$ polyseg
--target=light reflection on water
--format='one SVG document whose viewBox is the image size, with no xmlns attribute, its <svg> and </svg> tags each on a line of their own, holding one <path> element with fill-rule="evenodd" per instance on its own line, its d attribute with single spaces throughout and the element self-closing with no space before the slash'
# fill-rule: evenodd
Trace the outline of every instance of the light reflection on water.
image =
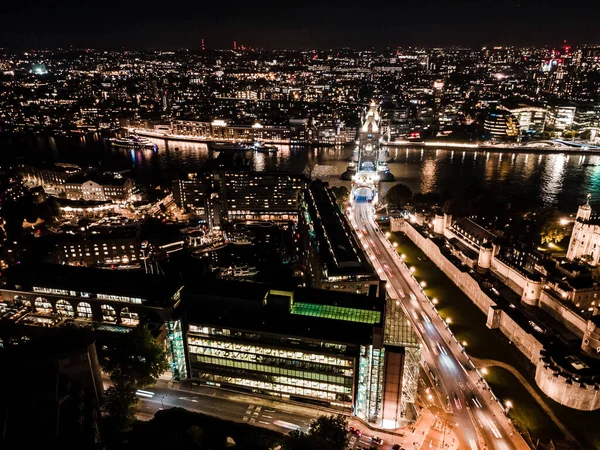
<svg viewBox="0 0 600 450">
<path fill-rule="evenodd" d="M 600 155 L 584 155 L 500 153 L 439 149 L 394 148 L 389 151 L 389 168 L 399 182 L 406 184 L 415 192 L 428 192 L 441 191 L 445 188 L 455 191 L 468 186 L 480 186 L 503 195 L 519 195 L 546 205 L 558 205 L 562 210 L 573 211 L 584 201 L 587 194 L 591 192 L 596 209 L 600 211 Z M 53 162 L 60 161 L 118 170 L 133 169 L 138 182 L 165 183 L 177 175 L 198 169 L 217 154 L 203 144 L 156 140 L 158 151 L 112 149 L 101 137 L 82 138 L 0 138 L 0 160 L 9 161 L 21 156 L 26 160 Z M 338 178 L 345 170 L 352 155 L 353 148 L 311 148 L 280 146 L 277 154 L 247 152 L 247 157 L 252 158 L 251 167 L 255 170 L 289 170 L 296 173 L 303 173 L 307 167 L 334 184 L 342 184 Z M 390 183 L 382 183 L 382 194 L 390 187 Z"/>
</svg>

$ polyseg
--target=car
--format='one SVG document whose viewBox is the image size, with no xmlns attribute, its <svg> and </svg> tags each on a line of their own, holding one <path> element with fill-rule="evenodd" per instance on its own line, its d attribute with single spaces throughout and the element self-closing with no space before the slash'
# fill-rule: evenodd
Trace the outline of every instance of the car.
<svg viewBox="0 0 600 450">
<path fill-rule="evenodd" d="M 362 431 L 358 429 L 353 427 L 349 427 L 349 429 L 348 429 L 350 433 L 358 437 L 362 436 Z"/>
<path fill-rule="evenodd" d="M 383 439 L 379 437 L 375 436 L 374 435 L 371 439 L 372 443 L 376 444 L 377 445 L 382 445 L 383 443 Z"/>
<path fill-rule="evenodd" d="M 453 393 L 453 397 L 456 408 L 459 410 L 462 408 L 462 405 L 456 393 Z"/>
</svg>

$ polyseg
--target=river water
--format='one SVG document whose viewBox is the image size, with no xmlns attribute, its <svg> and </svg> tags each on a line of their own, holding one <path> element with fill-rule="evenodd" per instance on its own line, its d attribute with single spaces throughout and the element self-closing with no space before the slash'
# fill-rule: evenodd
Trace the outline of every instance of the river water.
<svg viewBox="0 0 600 450">
<path fill-rule="evenodd" d="M 600 210 L 600 155 L 496 153 L 441 149 L 391 148 L 389 166 L 397 181 L 408 185 L 413 192 L 455 191 L 465 187 L 477 185 L 506 196 L 521 195 L 533 202 L 548 206 L 554 205 L 566 212 L 573 212 L 585 199 L 588 193 L 592 194 L 592 203 L 596 210 Z M 158 150 L 128 150 L 111 148 L 102 137 L 96 135 L 83 138 L 50 138 L 38 137 L 22 138 L 0 137 L 0 162 L 17 161 L 36 163 L 66 162 L 115 170 L 132 170 L 137 180 L 143 183 L 169 183 L 174 177 L 200 168 L 217 155 L 203 144 L 156 140 Z M 312 148 L 281 146 L 277 154 L 247 154 L 254 170 L 288 170 L 296 173 L 311 172 L 312 176 L 328 180 L 333 184 L 346 184 L 338 179 L 345 170 L 352 156 L 352 148 Z M 383 194 L 393 183 L 382 183 L 381 189 Z"/>
</svg>

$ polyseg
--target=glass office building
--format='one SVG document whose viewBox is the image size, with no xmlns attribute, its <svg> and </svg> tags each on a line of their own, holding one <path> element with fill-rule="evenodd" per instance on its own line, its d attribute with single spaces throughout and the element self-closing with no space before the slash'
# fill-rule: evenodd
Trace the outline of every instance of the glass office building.
<svg viewBox="0 0 600 450">
<path fill-rule="evenodd" d="M 211 286 L 204 285 L 197 295 L 185 299 L 188 323 L 185 337 L 190 378 L 206 384 L 271 395 L 282 398 L 356 411 L 358 398 L 374 399 L 381 396 L 381 380 L 362 387 L 359 373 L 377 371 L 373 365 L 381 369 L 381 361 L 372 362 L 363 357 L 368 348 L 369 355 L 382 353 L 382 326 L 384 322 L 383 302 L 379 298 L 302 288 L 291 291 L 274 290 L 264 285 L 220 281 Z M 381 408 L 381 402 L 370 401 L 368 408 L 374 409 Z M 197 313 L 186 304 L 198 305 Z M 370 415 L 376 417 L 382 415 L 376 411 Z"/>
</svg>

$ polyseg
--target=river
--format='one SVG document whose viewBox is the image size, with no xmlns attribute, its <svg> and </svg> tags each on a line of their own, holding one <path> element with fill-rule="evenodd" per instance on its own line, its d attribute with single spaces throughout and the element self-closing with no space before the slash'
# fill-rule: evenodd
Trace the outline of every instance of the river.
<svg viewBox="0 0 600 450">
<path fill-rule="evenodd" d="M 467 186 L 477 185 L 508 196 L 521 195 L 533 202 L 548 206 L 554 205 L 566 212 L 573 212 L 585 199 L 588 193 L 592 194 L 592 203 L 596 210 L 600 210 L 600 155 L 496 153 L 441 149 L 398 148 L 390 150 L 389 166 L 397 181 L 408 185 L 413 192 L 432 192 L 447 189 L 455 191 Z M 0 137 L 0 161 L 4 163 L 18 161 L 35 163 L 66 162 L 115 170 L 132 170 L 137 181 L 143 183 L 169 183 L 174 177 L 201 168 L 207 160 L 216 156 L 203 144 L 156 140 L 158 151 L 113 149 L 98 135 L 79 138 L 11 137 Z M 278 154 L 248 153 L 253 170 L 287 170 L 297 173 L 311 171 L 313 177 L 320 177 L 334 184 L 345 184 L 338 178 L 345 170 L 352 155 L 352 148 L 311 148 L 282 146 Z M 394 183 L 382 183 L 382 194 Z"/>
</svg>

